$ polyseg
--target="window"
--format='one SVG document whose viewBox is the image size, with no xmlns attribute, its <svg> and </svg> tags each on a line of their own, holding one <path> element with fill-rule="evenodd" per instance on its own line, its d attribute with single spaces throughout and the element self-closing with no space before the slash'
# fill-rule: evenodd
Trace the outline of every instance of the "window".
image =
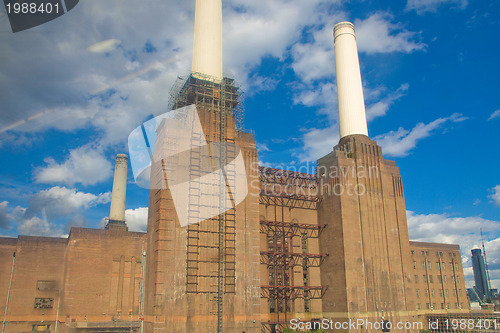
<svg viewBox="0 0 500 333">
<path fill-rule="evenodd" d="M 421 255 L 424 255 L 425 254 L 424 251 L 421 251 Z"/>
<path fill-rule="evenodd" d="M 421 308 L 421 303 L 417 303 L 417 310 L 420 310 Z"/>
<path fill-rule="evenodd" d="M 456 253 L 453 253 L 453 257 L 457 256 L 456 255 Z"/>
<path fill-rule="evenodd" d="M 447 303 L 447 309 L 451 309 L 450 304 L 451 303 Z"/>
<path fill-rule="evenodd" d="M 455 277 L 453 276 L 451 276 L 451 282 L 454 283 L 455 283 Z"/>
<path fill-rule="evenodd" d="M 439 293 L 440 297 L 443 297 L 443 290 L 441 289 L 439 289 Z"/>
<path fill-rule="evenodd" d="M 445 291 L 445 296 L 448 297 L 449 295 L 449 291 L 447 288 Z"/>
<path fill-rule="evenodd" d="M 415 275 L 415 283 L 418 283 L 418 275 Z"/>
<path fill-rule="evenodd" d="M 36 309 L 49 309 L 53 308 L 53 298 L 35 298 L 35 302 L 34 307 Z"/>
<path fill-rule="evenodd" d="M 439 270 L 440 268 L 440 263 L 438 262 L 436 262 L 436 269 Z"/>
<path fill-rule="evenodd" d="M 452 253 L 450 251 L 449 256 L 452 256 Z"/>
<path fill-rule="evenodd" d="M 450 270 L 453 270 L 453 264 L 450 262 L 449 264 Z"/>
<path fill-rule="evenodd" d="M 433 276 L 431 275 L 430 274 L 429 279 L 430 283 L 433 283 Z"/>
<path fill-rule="evenodd" d="M 457 290 L 453 289 L 453 296 L 456 297 L 457 295 L 456 291 Z"/>
<path fill-rule="evenodd" d="M 443 282 L 446 283 L 447 283 L 447 277 L 445 276 L 443 276 Z"/>
<path fill-rule="evenodd" d="M 436 303 L 433 303 L 432 308 L 435 309 L 436 309 Z"/>
<path fill-rule="evenodd" d="M 459 289 L 459 296 L 462 297 L 462 291 L 463 290 Z"/>
<path fill-rule="evenodd" d="M 435 292 L 433 288 L 431 291 L 431 296 L 434 297 L 435 296 Z"/>
<path fill-rule="evenodd" d="M 427 283 L 427 275 L 423 275 L 423 282 L 426 283 Z"/>
<path fill-rule="evenodd" d="M 422 261 L 422 269 L 425 269 L 425 261 Z"/>
<path fill-rule="evenodd" d="M 441 275 L 439 275 L 437 276 L 438 282 L 439 283 L 441 283 L 442 282 Z"/>
<path fill-rule="evenodd" d="M 438 253 L 441 255 L 439 256 L 443 256 L 443 253 L 442 252 Z"/>
<path fill-rule="evenodd" d="M 425 251 L 427 256 L 428 254 L 429 256 L 429 251 Z"/>
<path fill-rule="evenodd" d="M 446 266 L 445 263 L 442 263 L 441 265 L 441 269 L 444 270 L 446 270 Z"/>
<path fill-rule="evenodd" d="M 415 253 L 415 251 L 413 250 L 411 250 L 411 254 L 414 255 Z"/>
<path fill-rule="evenodd" d="M 460 308 L 463 309 L 463 303 L 460 303 Z"/>
<path fill-rule="evenodd" d="M 417 298 L 420 298 L 420 292 L 418 288 L 416 291 Z"/>
<path fill-rule="evenodd" d="M 455 263 L 455 270 L 459 271 L 458 270 L 458 263 Z"/>
<path fill-rule="evenodd" d="M 38 280 L 37 283 L 37 290 L 44 291 L 56 290 L 56 281 L 48 281 Z"/>
<path fill-rule="evenodd" d="M 36 325 L 32 325 L 32 332 L 50 332 L 50 325 L 40 324 L 41 325 L 37 324 Z"/>
<path fill-rule="evenodd" d="M 460 278 L 458 275 L 456 278 L 457 283 L 460 283 Z"/>
<path fill-rule="evenodd" d="M 445 309 L 445 304 L 443 303 L 441 303 L 441 309 Z"/>
<path fill-rule="evenodd" d="M 413 261 L 413 266 L 415 270 L 417 267 L 417 262 L 415 261 Z"/>
<path fill-rule="evenodd" d="M 428 297 L 429 297 L 429 293 L 427 289 L 425 289 L 425 296 Z"/>
<path fill-rule="evenodd" d="M 432 262 L 428 261 L 428 269 L 430 270 L 432 267 L 431 263 Z"/>
<path fill-rule="evenodd" d="M 430 303 L 426 303 L 426 308 L 429 309 L 430 309 Z"/>
<path fill-rule="evenodd" d="M 455 309 L 458 309 L 459 305 L 459 303 L 455 303 Z"/>
</svg>

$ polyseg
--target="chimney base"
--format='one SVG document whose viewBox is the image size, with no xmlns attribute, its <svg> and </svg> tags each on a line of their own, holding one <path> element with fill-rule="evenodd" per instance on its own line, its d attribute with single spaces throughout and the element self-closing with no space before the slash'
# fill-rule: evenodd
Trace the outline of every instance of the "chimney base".
<svg viewBox="0 0 500 333">
<path fill-rule="evenodd" d="M 119 230 L 128 231 L 128 228 L 125 222 L 126 221 L 110 220 L 109 220 L 105 228 L 105 229 L 110 230 Z"/>
</svg>

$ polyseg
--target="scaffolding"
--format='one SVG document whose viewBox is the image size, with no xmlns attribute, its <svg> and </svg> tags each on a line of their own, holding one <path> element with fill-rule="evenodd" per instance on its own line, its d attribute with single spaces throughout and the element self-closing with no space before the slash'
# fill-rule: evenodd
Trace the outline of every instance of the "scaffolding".
<svg viewBox="0 0 500 333">
<path fill-rule="evenodd" d="M 285 170 L 264 167 L 260 167 L 259 177 L 261 186 L 260 191 L 260 203 L 266 206 L 278 206 L 282 207 L 306 209 L 317 210 L 320 203 L 320 197 L 318 193 L 317 177 L 314 175 Z"/>
<path fill-rule="evenodd" d="M 170 109 L 178 109 L 195 103 L 204 132 L 193 134 L 191 139 L 190 164 L 190 179 L 188 211 L 189 219 L 203 222 L 187 225 L 186 293 L 195 294 L 209 294 L 208 313 L 216 318 L 216 332 L 223 332 L 223 322 L 224 294 L 235 294 L 236 243 L 236 213 L 230 184 L 235 184 L 236 178 L 235 164 L 225 162 L 235 158 L 237 151 L 235 140 L 241 134 L 244 125 L 242 95 L 239 88 L 235 85 L 233 79 L 225 78 L 221 81 L 199 73 L 194 73 L 185 78 L 179 78 L 171 92 Z M 207 163 L 213 167 L 222 171 L 223 177 L 217 184 L 203 183 Z M 202 209 L 208 205 L 217 206 L 222 212 L 224 207 L 233 207 L 215 217 L 203 216 Z M 204 141 L 211 146 L 210 150 L 197 149 Z M 209 150 L 219 153 L 214 155 Z M 213 189 L 206 192 L 202 189 Z"/>
<path fill-rule="evenodd" d="M 261 297 L 268 300 L 269 312 L 275 315 L 275 320 L 262 322 L 262 332 L 282 332 L 288 325 L 287 314 L 293 312 L 310 312 L 310 301 L 314 299 L 322 299 L 328 287 L 320 286 L 314 286 L 310 284 L 310 269 L 320 267 L 328 254 L 310 253 L 308 249 L 308 240 L 312 238 L 318 239 L 325 226 L 321 225 L 302 223 L 295 221 L 284 221 L 284 209 L 316 209 L 320 202 L 317 191 L 317 180 L 316 176 L 308 174 L 270 168 L 261 167 L 259 176 L 260 180 L 260 203 L 268 207 L 274 207 L 274 220 L 261 219 L 260 224 L 260 232 L 267 238 L 267 251 L 261 251 L 261 264 L 266 266 L 269 278 L 269 283 L 261 286 Z M 295 309 L 295 302 L 298 298 L 304 300 L 304 309 Z M 302 252 L 293 251 L 294 240 L 300 240 Z M 294 270 L 297 266 L 302 268 L 302 277 L 296 279 Z M 281 221 L 276 217 L 281 215 Z"/>
</svg>

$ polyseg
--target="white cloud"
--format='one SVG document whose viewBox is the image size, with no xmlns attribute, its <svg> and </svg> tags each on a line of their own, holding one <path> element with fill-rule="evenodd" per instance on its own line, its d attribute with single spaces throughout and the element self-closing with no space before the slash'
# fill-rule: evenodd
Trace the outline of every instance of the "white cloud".
<svg viewBox="0 0 500 333">
<path fill-rule="evenodd" d="M 426 12 L 436 12 L 438 8 L 442 5 L 451 5 L 461 9 L 464 9 L 468 4 L 468 0 L 408 0 L 406 10 L 415 10 L 417 13 L 422 14 Z"/>
<path fill-rule="evenodd" d="M 491 120 L 498 118 L 500 118 L 500 110 L 497 110 L 493 112 L 488 119 L 488 121 Z"/>
<path fill-rule="evenodd" d="M 407 156 L 416 146 L 419 141 L 433 134 L 433 131 L 441 127 L 446 123 L 450 121 L 455 123 L 463 121 L 467 119 L 458 114 L 453 114 L 452 116 L 444 118 L 439 118 L 427 124 L 419 123 L 411 130 L 407 130 L 401 127 L 396 131 L 392 131 L 388 133 L 376 136 L 374 139 L 382 148 L 385 155 L 399 157 Z"/>
<path fill-rule="evenodd" d="M 442 243 L 459 244 L 461 249 L 463 263 L 467 286 L 474 285 L 470 259 L 471 254 L 470 249 L 481 247 L 481 239 L 480 230 L 482 229 L 486 240 L 485 245 L 488 256 L 488 262 L 492 279 L 496 282 L 496 287 L 500 287 L 500 260 L 496 259 L 500 257 L 500 239 L 498 232 L 500 225 L 499 221 L 488 220 L 477 216 L 469 217 L 454 217 L 444 214 L 417 214 L 411 211 L 407 211 L 407 217 L 410 240 Z"/>
<path fill-rule="evenodd" d="M 330 78 L 332 82 L 335 73 L 334 50 L 332 27 L 328 24 L 312 32 L 313 41 L 306 43 L 298 43 L 293 46 L 291 50 L 291 55 L 293 59 L 292 67 L 297 76 L 306 83 L 325 78 Z"/>
<path fill-rule="evenodd" d="M 392 23 L 388 20 L 389 16 L 385 13 L 376 13 L 364 20 L 355 20 L 354 24 L 356 32 L 356 38 L 359 52 L 374 53 L 384 53 L 399 52 L 410 53 L 417 50 L 422 50 L 427 46 L 423 43 L 415 40 L 418 35 L 416 32 L 412 32 L 402 28 L 402 24 L 396 24 Z"/>
<path fill-rule="evenodd" d="M 322 129 L 318 129 L 314 128 L 309 130 L 304 134 L 302 138 L 303 142 L 303 149 L 305 151 L 298 156 L 302 162 L 309 161 L 314 161 L 332 151 L 333 147 L 337 144 L 340 138 L 339 130 L 338 125 L 334 124 L 335 125 Z"/>
<path fill-rule="evenodd" d="M 147 232 L 148 212 L 148 207 L 142 207 L 134 209 L 127 209 L 125 212 L 125 220 L 130 232 L 131 231 L 142 232 Z"/>
<path fill-rule="evenodd" d="M 270 149 L 266 144 L 262 143 L 257 143 L 257 149 L 259 152 L 260 153 L 265 152 L 269 152 L 270 150 Z"/>
<path fill-rule="evenodd" d="M 87 48 L 88 51 L 94 53 L 103 53 L 110 52 L 116 49 L 121 43 L 121 41 L 116 39 L 110 39 L 96 43 L 92 45 Z"/>
<path fill-rule="evenodd" d="M 84 185 L 93 185 L 106 180 L 112 175 L 112 165 L 103 155 L 99 150 L 92 149 L 90 146 L 84 146 L 70 151 L 68 158 L 61 164 L 56 163 L 52 158 L 45 158 L 46 166 L 35 169 L 35 179 L 38 183 L 61 184 L 72 186 L 77 183 Z"/>
<path fill-rule="evenodd" d="M 29 208 L 17 207 L 10 214 L 11 218 L 17 222 L 17 230 L 19 234 L 59 237 L 66 235 L 72 226 L 86 226 L 86 221 L 82 214 L 86 209 L 110 202 L 110 192 L 104 193 L 98 195 L 82 192 L 64 187 L 55 186 L 49 189 L 38 192 L 29 199 Z M 61 219 L 66 219 L 70 219 L 66 222 L 61 223 Z"/>
<path fill-rule="evenodd" d="M 277 85 L 280 81 L 279 79 L 275 79 L 271 77 L 265 77 L 255 74 L 251 76 L 250 76 L 247 81 L 247 87 L 249 87 L 250 93 L 246 95 L 251 96 L 260 92 L 270 91 L 274 90 Z"/>
<path fill-rule="evenodd" d="M 17 228 L 18 234 L 23 235 L 35 236 L 39 236 L 60 237 L 64 235 L 63 229 L 51 222 L 39 217 L 34 216 L 30 218 L 23 219 L 20 223 Z"/>
<path fill-rule="evenodd" d="M 10 218 L 7 212 L 7 208 L 8 202 L 6 201 L 2 201 L 4 202 L 0 202 L 0 229 L 8 229 L 10 225 Z"/>
<path fill-rule="evenodd" d="M 110 192 L 103 193 L 98 195 L 77 191 L 77 190 L 64 187 L 55 186 L 47 190 L 43 190 L 32 196 L 29 200 L 29 206 L 26 210 L 23 215 L 24 218 L 30 218 L 40 214 L 44 215 L 50 220 L 60 217 L 73 215 L 79 213 L 81 210 L 110 202 L 111 194 Z"/>
<path fill-rule="evenodd" d="M 376 118 L 381 116 L 385 116 L 390 107 L 393 103 L 401 98 L 406 95 L 409 87 L 410 86 L 406 83 L 400 86 L 395 92 L 389 94 L 375 103 L 368 106 L 366 112 L 367 121 L 370 121 Z"/>
<path fill-rule="evenodd" d="M 496 185 L 491 191 L 492 193 L 488 196 L 496 206 L 500 206 L 500 185 Z"/>
</svg>

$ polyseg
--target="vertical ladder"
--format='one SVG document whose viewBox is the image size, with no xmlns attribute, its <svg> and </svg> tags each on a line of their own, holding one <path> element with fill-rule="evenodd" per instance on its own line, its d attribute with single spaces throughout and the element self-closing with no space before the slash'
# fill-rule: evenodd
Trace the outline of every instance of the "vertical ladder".
<svg viewBox="0 0 500 333">
<path fill-rule="evenodd" d="M 199 147 L 202 141 L 203 133 L 195 133 L 193 130 L 191 141 L 189 176 L 190 183 L 188 197 L 188 222 L 189 224 L 187 228 L 187 293 L 195 293 L 198 291 L 199 261 L 199 240 L 200 234 L 199 225 L 200 213 L 201 183 L 200 183 L 202 160 L 201 151 Z"/>
</svg>

